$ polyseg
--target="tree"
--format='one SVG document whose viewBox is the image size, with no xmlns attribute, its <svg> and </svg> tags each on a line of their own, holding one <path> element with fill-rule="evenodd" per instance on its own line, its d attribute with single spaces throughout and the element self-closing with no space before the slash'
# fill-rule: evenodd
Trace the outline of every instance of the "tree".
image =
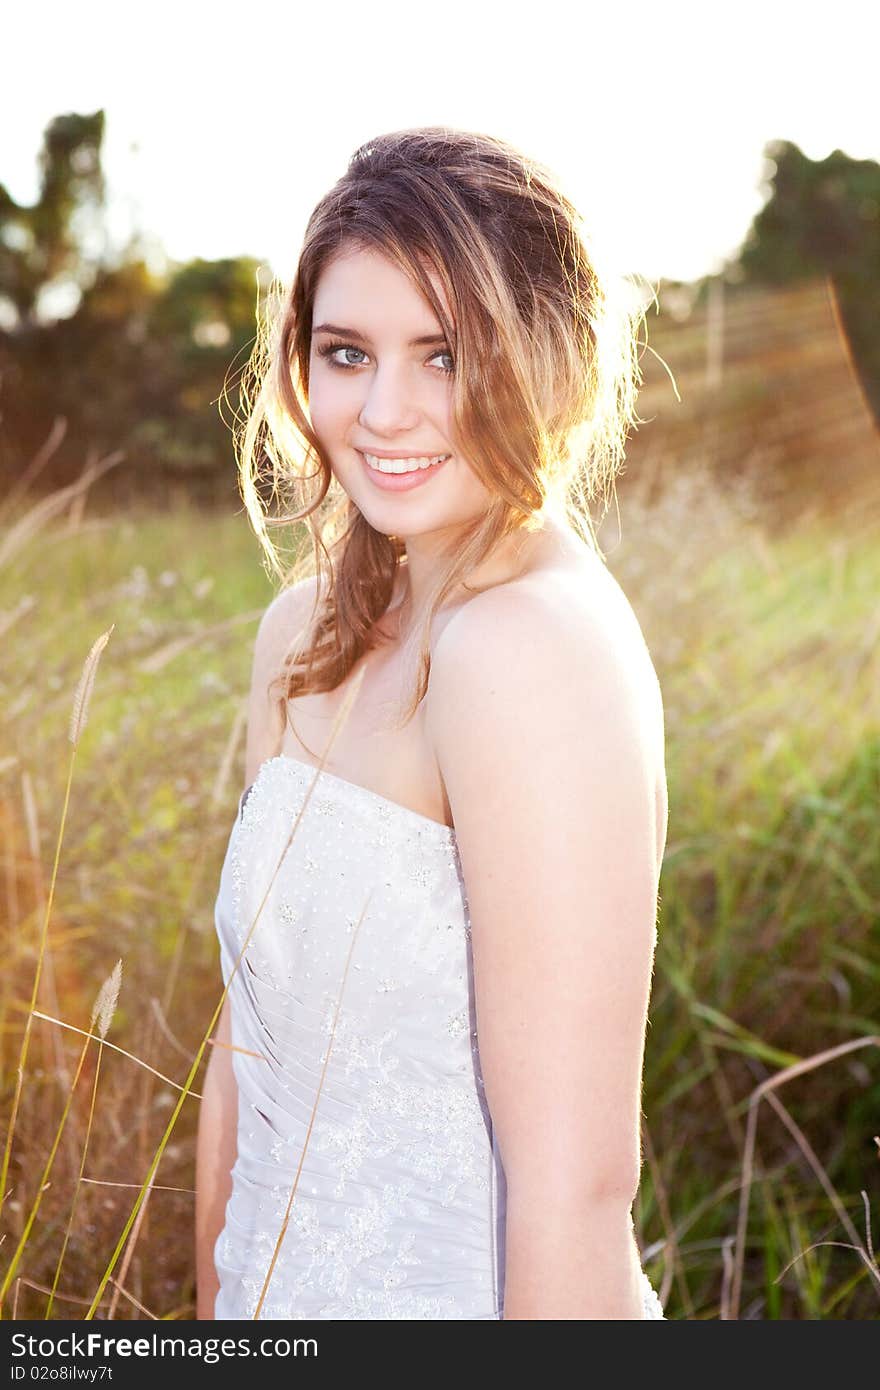
<svg viewBox="0 0 880 1390">
<path fill-rule="evenodd" d="M 106 124 L 103 110 L 89 115 L 70 114 L 56 117 L 46 129 L 39 157 L 41 179 L 39 197 L 33 206 L 18 205 L 4 186 L 0 184 L 0 295 L 13 305 L 20 326 L 26 329 L 35 321 L 39 296 L 46 287 L 64 280 L 82 289 L 91 283 L 100 260 L 101 247 L 89 246 L 90 235 L 100 232 L 105 193 L 100 153 Z"/>
<path fill-rule="evenodd" d="M 101 165 L 104 112 L 57 117 L 47 126 L 40 155 L 40 195 L 33 207 L 19 206 L 0 184 L 0 301 L 6 301 L 6 325 L 0 318 L 0 487 L 21 474 L 60 418 L 67 422 L 64 439 L 41 477 L 44 486 L 57 486 L 79 474 L 86 452 L 123 449 L 126 463 L 95 490 L 126 496 L 167 491 L 169 480 L 179 478 L 200 495 L 235 495 L 235 473 L 227 419 L 220 414 L 224 382 L 235 406 L 235 377 L 248 357 L 254 333 L 257 296 L 271 278 L 268 268 L 249 256 L 169 265 L 161 275 L 149 267 L 144 237 L 135 234 L 122 252 L 108 258 L 103 225 L 104 181 Z M 52 315 L 43 294 L 69 288 L 65 310 Z"/>
<path fill-rule="evenodd" d="M 880 164 L 871 160 L 855 160 L 837 149 L 822 161 L 812 161 L 793 143 L 778 140 L 764 147 L 770 196 L 754 219 L 738 258 L 745 280 L 782 285 L 821 274 L 831 277 L 857 369 L 876 418 L 880 419 Z"/>
</svg>

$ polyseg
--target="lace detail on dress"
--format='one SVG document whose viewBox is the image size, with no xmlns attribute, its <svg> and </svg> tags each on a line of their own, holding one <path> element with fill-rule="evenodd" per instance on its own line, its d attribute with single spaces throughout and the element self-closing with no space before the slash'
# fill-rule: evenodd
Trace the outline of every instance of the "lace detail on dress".
<svg viewBox="0 0 880 1390">
<path fill-rule="evenodd" d="M 653 1320 L 657 1319 L 665 1320 L 665 1316 L 660 1298 L 650 1282 L 647 1275 L 643 1270 L 642 1274 L 643 1290 L 643 1304 L 644 1318 Z"/>
<path fill-rule="evenodd" d="M 295 1200 L 286 1239 L 261 1314 L 263 1318 L 305 1319 L 315 1316 L 315 1299 L 320 1300 L 320 1318 L 338 1320 L 366 1318 L 389 1319 L 441 1319 L 467 1316 L 453 1293 L 428 1294 L 405 1287 L 413 1272 L 425 1263 L 417 1232 L 418 1223 L 430 1217 L 429 1207 L 414 1195 L 415 1184 L 411 1181 L 395 1185 L 386 1184 L 379 1192 L 368 1192 L 363 1206 L 342 1208 L 343 1225 L 331 1228 L 322 1223 L 324 1215 L 321 1203 Z M 272 1220 L 255 1232 L 251 1247 L 259 1256 L 259 1269 L 244 1275 L 240 1283 L 245 1297 L 241 1316 L 252 1318 L 258 1304 L 266 1270 L 270 1263 L 287 1198 L 281 1196 L 271 1207 Z M 235 1254 L 235 1242 L 228 1236 L 221 1252 L 224 1260 Z M 295 1249 L 295 1260 L 287 1255 Z"/>
<path fill-rule="evenodd" d="M 325 772 L 312 786 L 316 769 L 281 756 L 267 761 L 242 799 L 224 862 L 215 912 L 224 983 L 248 940 L 230 988 L 233 1060 L 239 1099 L 238 1148 L 225 1223 L 213 1251 L 220 1283 L 216 1318 L 254 1318 L 292 1192 L 289 1222 L 259 1313 L 262 1319 L 498 1319 L 503 1310 L 503 1197 L 496 1211 L 495 1187 L 504 1192 L 503 1173 L 493 1147 L 475 1027 L 469 914 L 454 830 Z M 659 1315 L 646 1292 L 645 1317 Z"/>
</svg>

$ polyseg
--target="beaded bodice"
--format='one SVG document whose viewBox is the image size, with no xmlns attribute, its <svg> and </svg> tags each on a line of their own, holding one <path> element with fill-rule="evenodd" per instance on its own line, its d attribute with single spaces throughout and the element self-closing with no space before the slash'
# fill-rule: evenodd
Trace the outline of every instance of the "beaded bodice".
<svg viewBox="0 0 880 1390">
<path fill-rule="evenodd" d="M 215 1318 L 342 1319 L 494 1319 L 502 1316 L 505 1183 L 484 1094 L 475 1023 L 469 915 L 454 830 L 338 777 L 281 754 L 265 762 L 241 801 L 222 868 L 215 915 L 224 983 L 245 949 L 230 986 L 233 1063 L 239 1094 L 238 1145 L 225 1221 L 214 1251 L 220 1283 Z M 287 1226 L 267 1281 L 285 1219 Z"/>
</svg>

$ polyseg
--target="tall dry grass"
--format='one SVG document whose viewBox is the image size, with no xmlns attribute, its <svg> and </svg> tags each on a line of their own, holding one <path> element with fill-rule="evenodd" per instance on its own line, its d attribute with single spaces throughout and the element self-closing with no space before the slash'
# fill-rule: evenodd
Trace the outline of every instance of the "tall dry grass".
<svg viewBox="0 0 880 1390">
<path fill-rule="evenodd" d="M 694 466 L 648 505 L 634 484 L 621 489 L 622 536 L 609 516 L 599 538 L 641 621 L 665 692 L 670 813 L 645 1082 L 645 1170 L 636 1215 L 646 1263 L 671 1317 L 877 1317 L 879 1280 L 869 1220 L 877 1210 L 878 988 L 880 711 L 877 499 L 862 491 L 833 512 L 814 507 L 777 533 L 753 482 L 722 491 Z M 8 1169 L 2 1216 L 4 1316 L 81 1318 L 182 1318 L 194 1316 L 193 1187 L 199 1068 L 223 999 L 211 910 L 241 776 L 244 708 L 253 632 L 271 593 L 242 517 L 86 515 L 82 489 L 61 505 L 7 515 L 0 543 L 0 622 L 6 658 L 0 684 L 6 738 L 0 756 L 4 923 L 0 1012 Z M 86 652 L 113 630 L 88 683 L 89 727 L 78 730 L 75 779 L 66 734 Z M 94 1030 L 96 987 L 121 957 L 126 978 L 104 1032 Z M 48 892 L 44 866 L 55 860 Z"/>
</svg>

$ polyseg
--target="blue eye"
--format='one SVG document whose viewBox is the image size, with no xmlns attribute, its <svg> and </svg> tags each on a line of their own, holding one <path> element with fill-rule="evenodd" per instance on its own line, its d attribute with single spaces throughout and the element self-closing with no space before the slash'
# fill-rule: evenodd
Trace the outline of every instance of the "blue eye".
<svg viewBox="0 0 880 1390">
<path fill-rule="evenodd" d="M 340 341 L 331 341 L 318 348 L 318 355 L 327 360 L 332 367 L 345 371 L 354 369 L 364 364 L 360 362 L 349 362 L 333 360 L 335 355 L 339 351 L 358 353 L 365 357 L 365 351 L 353 344 Z M 429 360 L 440 356 L 448 358 L 452 365 L 448 367 L 439 367 L 435 369 L 446 375 L 453 375 L 455 368 L 454 361 L 448 349 L 440 349 L 433 353 Z"/>
<path fill-rule="evenodd" d="M 359 349 L 352 345 L 329 343 L 319 349 L 319 355 L 326 358 L 339 351 L 352 352 L 359 352 L 363 355 L 363 350 Z M 356 363 L 331 361 L 331 366 L 346 368 L 361 365 L 360 363 Z"/>
</svg>

